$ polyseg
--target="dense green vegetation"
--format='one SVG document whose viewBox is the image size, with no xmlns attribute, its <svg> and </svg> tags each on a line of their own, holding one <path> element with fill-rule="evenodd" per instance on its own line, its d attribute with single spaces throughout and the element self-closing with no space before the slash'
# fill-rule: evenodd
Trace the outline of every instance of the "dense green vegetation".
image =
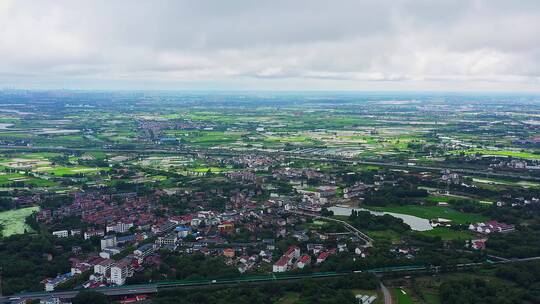
<svg viewBox="0 0 540 304">
<path fill-rule="evenodd" d="M 463 276 L 443 282 L 440 287 L 440 293 L 442 304 L 473 303 L 488 303 L 495 304 L 518 303 L 538 303 L 540 300 L 540 263 L 535 261 L 527 263 L 504 265 L 497 268 L 495 272 L 495 277 L 488 278 L 482 277 L 469 278 Z"/>
<path fill-rule="evenodd" d="M 306 280 L 299 282 L 276 283 L 248 286 L 240 286 L 233 288 L 211 288 L 199 290 L 184 290 L 166 291 L 160 292 L 154 300 L 157 304 L 179 303 L 206 304 L 236 303 L 240 304 L 263 303 L 280 303 L 284 302 L 288 299 L 293 299 L 294 303 L 302 304 L 315 303 L 323 304 L 328 303 L 358 303 L 351 290 L 355 289 L 374 290 L 377 286 L 377 282 L 374 276 L 367 274 L 358 274 L 345 277 L 330 279 Z"/>
<path fill-rule="evenodd" d="M 0 265 L 3 269 L 3 293 L 10 294 L 25 290 L 42 290 L 44 286 L 39 283 L 45 277 L 55 277 L 57 274 L 69 272 L 70 266 L 65 252 L 54 246 L 63 244 L 52 237 L 45 237 L 41 235 L 14 235 L 6 238 L 0 239 Z"/>
</svg>

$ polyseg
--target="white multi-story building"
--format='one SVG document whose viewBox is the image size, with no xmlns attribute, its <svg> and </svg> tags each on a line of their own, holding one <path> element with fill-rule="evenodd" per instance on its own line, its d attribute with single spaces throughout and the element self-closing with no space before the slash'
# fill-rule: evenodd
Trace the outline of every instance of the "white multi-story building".
<svg viewBox="0 0 540 304">
<path fill-rule="evenodd" d="M 61 231 L 56 231 L 52 232 L 52 235 L 57 237 L 60 238 L 64 238 L 69 236 L 69 234 L 68 230 L 59 230 Z"/>
<path fill-rule="evenodd" d="M 107 271 L 111 268 L 114 263 L 114 261 L 109 259 L 106 259 L 104 260 L 98 264 L 97 263 L 94 267 L 94 273 L 97 273 L 102 275 L 106 275 Z"/>
<path fill-rule="evenodd" d="M 118 247 L 106 247 L 108 248 L 104 248 L 99 254 L 100 257 L 105 259 L 109 259 L 113 257 L 115 255 L 120 253 L 121 251 L 122 250 Z"/>
<path fill-rule="evenodd" d="M 102 239 L 101 240 L 101 248 L 102 250 L 108 247 L 113 247 L 117 245 L 117 240 L 116 236 L 107 236 Z"/>
<path fill-rule="evenodd" d="M 156 243 L 162 246 L 165 245 L 173 245 L 178 241 L 178 237 L 176 233 L 171 233 L 165 236 L 161 236 L 157 238 Z"/>
<path fill-rule="evenodd" d="M 128 230 L 134 226 L 134 225 L 132 222 L 128 223 L 122 222 L 118 222 L 114 224 L 107 225 L 106 230 L 106 232 L 111 232 L 111 231 L 119 233 L 124 233 L 130 231 Z"/>
<path fill-rule="evenodd" d="M 87 240 L 91 238 L 96 236 L 103 237 L 105 234 L 106 233 L 102 230 L 89 230 L 84 233 L 84 239 Z"/>
<path fill-rule="evenodd" d="M 155 249 L 153 244 L 146 244 L 136 249 L 133 253 L 137 258 L 140 258 L 144 259 L 145 258 L 154 252 Z"/>
<path fill-rule="evenodd" d="M 110 279 L 111 283 L 113 283 L 117 285 L 121 285 L 125 284 L 127 278 L 133 276 L 133 268 L 131 264 L 131 260 L 129 259 L 124 258 L 117 263 L 113 266 L 111 268 L 111 274 Z"/>
</svg>

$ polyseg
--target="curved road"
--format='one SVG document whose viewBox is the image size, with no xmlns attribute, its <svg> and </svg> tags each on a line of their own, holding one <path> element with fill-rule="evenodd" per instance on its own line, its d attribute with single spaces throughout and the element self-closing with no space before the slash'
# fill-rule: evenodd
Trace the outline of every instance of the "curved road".
<svg viewBox="0 0 540 304">
<path fill-rule="evenodd" d="M 386 304 L 392 304 L 392 297 L 390 292 L 385 285 L 384 285 L 381 280 L 380 285 L 380 287 L 383 294 L 384 302 Z"/>
</svg>

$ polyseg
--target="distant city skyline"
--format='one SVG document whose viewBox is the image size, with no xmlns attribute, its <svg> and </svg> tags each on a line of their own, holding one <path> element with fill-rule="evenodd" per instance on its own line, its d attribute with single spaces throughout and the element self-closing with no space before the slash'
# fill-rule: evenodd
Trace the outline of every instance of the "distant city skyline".
<svg viewBox="0 0 540 304">
<path fill-rule="evenodd" d="M 497 0 L 449 1 L 307 1 L 146 1 L 31 1 L 0 0 L 0 88 L 43 89 L 166 90 L 276 90 L 429 91 L 540 92 L 540 1 L 502 1 Z"/>
</svg>

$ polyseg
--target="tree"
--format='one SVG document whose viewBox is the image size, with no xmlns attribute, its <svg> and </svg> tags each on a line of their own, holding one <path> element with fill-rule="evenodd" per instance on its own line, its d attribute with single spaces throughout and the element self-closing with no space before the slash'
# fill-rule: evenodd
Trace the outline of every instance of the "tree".
<svg viewBox="0 0 540 304">
<path fill-rule="evenodd" d="M 102 293 L 97 292 L 93 291 L 83 291 L 78 294 L 74 299 L 73 297 L 73 304 L 105 304 L 110 303 L 108 299 L 107 300 L 107 296 Z"/>
</svg>

